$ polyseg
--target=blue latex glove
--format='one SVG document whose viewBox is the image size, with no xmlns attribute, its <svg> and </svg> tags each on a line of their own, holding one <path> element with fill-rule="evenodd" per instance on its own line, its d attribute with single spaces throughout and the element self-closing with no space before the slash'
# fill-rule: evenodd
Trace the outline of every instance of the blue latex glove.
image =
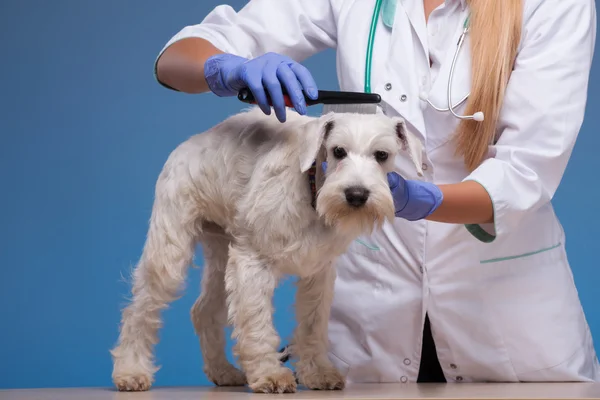
<svg viewBox="0 0 600 400">
<path fill-rule="evenodd" d="M 394 202 L 396 217 L 404 218 L 410 221 L 414 221 L 426 218 L 437 209 L 442 202 L 443 198 L 442 192 L 435 184 L 414 180 L 406 180 L 396 173 L 392 172 L 387 174 L 387 178 Z M 322 166 L 324 173 L 327 168 L 327 163 L 323 161 Z"/>
<path fill-rule="evenodd" d="M 395 215 L 398 217 L 404 218 L 410 221 L 414 221 L 426 218 L 437 209 L 442 202 L 443 198 L 442 192 L 435 184 L 416 180 L 406 180 L 396 173 L 392 172 L 387 174 L 388 183 L 393 197 L 396 210 Z"/>
<path fill-rule="evenodd" d="M 218 54 L 207 59 L 204 68 L 205 79 L 211 91 L 220 97 L 236 96 L 241 89 L 248 88 L 254 96 L 258 105 L 265 114 L 270 115 L 271 109 L 267 97 L 267 91 L 277 117 L 283 123 L 286 118 L 285 107 L 282 85 L 286 90 L 296 111 L 302 115 L 306 115 L 306 105 L 303 90 L 310 99 L 316 99 L 318 95 L 317 86 L 310 72 L 305 67 L 286 56 L 275 53 L 268 53 L 250 60 L 230 54 Z"/>
</svg>

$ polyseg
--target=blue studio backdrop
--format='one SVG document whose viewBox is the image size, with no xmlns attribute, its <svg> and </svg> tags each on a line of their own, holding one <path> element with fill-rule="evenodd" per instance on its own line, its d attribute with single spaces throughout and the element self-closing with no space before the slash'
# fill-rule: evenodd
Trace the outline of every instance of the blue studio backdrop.
<svg viewBox="0 0 600 400">
<path fill-rule="evenodd" d="M 142 250 L 152 204 L 155 180 L 170 151 L 193 133 L 200 132 L 243 108 L 236 99 L 221 99 L 208 95 L 187 95 L 170 91 L 155 82 L 152 68 L 155 57 L 167 40 L 185 25 L 197 23 L 222 0 L 181 0 L 174 2 L 152 0 L 60 1 L 4 0 L 0 3 L 0 210 L 0 388 L 111 386 L 111 362 L 109 351 L 117 339 L 120 311 L 130 291 L 127 279 Z M 567 246 L 580 296 L 596 341 L 600 345 L 600 312 L 597 289 L 599 283 L 597 206 L 600 135 L 600 72 L 599 53 L 592 73 L 587 116 L 566 175 L 554 202 L 568 236 Z M 155 354 L 162 368 L 157 374 L 156 385 L 193 385 L 210 384 L 203 373 L 198 343 L 188 313 L 199 291 L 201 268 L 191 270 L 184 295 L 162 314 L 165 322 Z M 276 328 L 285 339 L 291 334 L 294 323 L 292 309 L 294 290 L 290 279 L 276 291 Z M 334 52 L 329 50 L 305 61 L 322 89 L 337 89 Z M 229 0 L 237 10 L 248 0 Z M 319 115 L 321 108 L 309 109 L 310 114 Z M 200 251 L 195 263 L 202 264 Z"/>
</svg>

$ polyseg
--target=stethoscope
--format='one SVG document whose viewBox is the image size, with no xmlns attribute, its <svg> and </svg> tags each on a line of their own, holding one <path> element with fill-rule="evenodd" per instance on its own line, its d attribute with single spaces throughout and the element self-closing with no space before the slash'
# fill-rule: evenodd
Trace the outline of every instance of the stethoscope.
<svg viewBox="0 0 600 400">
<path fill-rule="evenodd" d="M 434 105 L 427 97 L 426 93 L 421 93 L 419 96 L 422 101 L 426 101 L 431 107 L 438 111 L 443 112 L 450 111 L 456 118 L 463 119 L 471 119 L 477 121 L 484 121 L 484 115 L 481 111 L 471 115 L 457 115 L 454 109 L 465 102 L 468 98 L 470 93 L 465 96 L 456 104 L 452 106 L 452 100 L 451 91 L 455 65 L 459 53 L 465 37 L 469 30 L 470 15 L 464 20 L 463 31 L 457 43 L 457 48 L 455 52 L 451 66 L 448 82 L 447 94 L 448 104 L 448 108 L 440 108 Z M 380 13 L 382 4 L 384 0 L 376 0 L 370 28 L 366 54 L 365 77 L 365 82 L 364 91 L 371 94 L 371 84 L 372 64 L 374 40 Z"/>
</svg>

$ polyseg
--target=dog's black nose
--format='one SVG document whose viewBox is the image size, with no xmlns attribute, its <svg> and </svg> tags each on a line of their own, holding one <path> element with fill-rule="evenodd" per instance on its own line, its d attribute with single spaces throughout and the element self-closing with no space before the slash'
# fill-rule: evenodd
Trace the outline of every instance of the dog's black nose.
<svg viewBox="0 0 600 400">
<path fill-rule="evenodd" d="M 354 207 L 359 207 L 363 206 L 366 202 L 369 196 L 369 191 L 362 187 L 354 186 L 345 189 L 345 196 L 348 204 Z"/>
</svg>

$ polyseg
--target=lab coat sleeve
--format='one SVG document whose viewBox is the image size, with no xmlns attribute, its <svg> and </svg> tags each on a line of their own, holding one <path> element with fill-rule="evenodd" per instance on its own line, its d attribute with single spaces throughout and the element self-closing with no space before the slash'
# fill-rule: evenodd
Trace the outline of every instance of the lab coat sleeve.
<svg viewBox="0 0 600 400">
<path fill-rule="evenodd" d="M 490 225 L 465 225 L 470 233 L 482 242 L 493 242 L 495 238 L 510 234 L 518 229 L 523 217 L 551 201 L 562 178 L 583 121 L 587 98 L 588 83 L 596 36 L 596 11 L 594 0 L 531 0 L 524 3 L 534 10 L 525 8 L 522 39 L 513 72 L 508 85 L 499 122 L 499 139 L 490 149 L 491 155 L 465 179 L 478 182 L 487 190 L 493 203 L 494 223 Z"/>
<path fill-rule="evenodd" d="M 336 44 L 336 6 L 342 0 L 251 0 L 237 12 L 229 5 L 216 6 L 199 24 L 187 26 L 173 36 L 160 51 L 156 59 L 155 66 L 163 52 L 172 44 L 185 38 L 195 37 L 205 39 L 222 51 L 247 58 L 253 58 L 268 52 L 282 53 L 299 62 L 327 48 L 334 48 Z"/>
</svg>

